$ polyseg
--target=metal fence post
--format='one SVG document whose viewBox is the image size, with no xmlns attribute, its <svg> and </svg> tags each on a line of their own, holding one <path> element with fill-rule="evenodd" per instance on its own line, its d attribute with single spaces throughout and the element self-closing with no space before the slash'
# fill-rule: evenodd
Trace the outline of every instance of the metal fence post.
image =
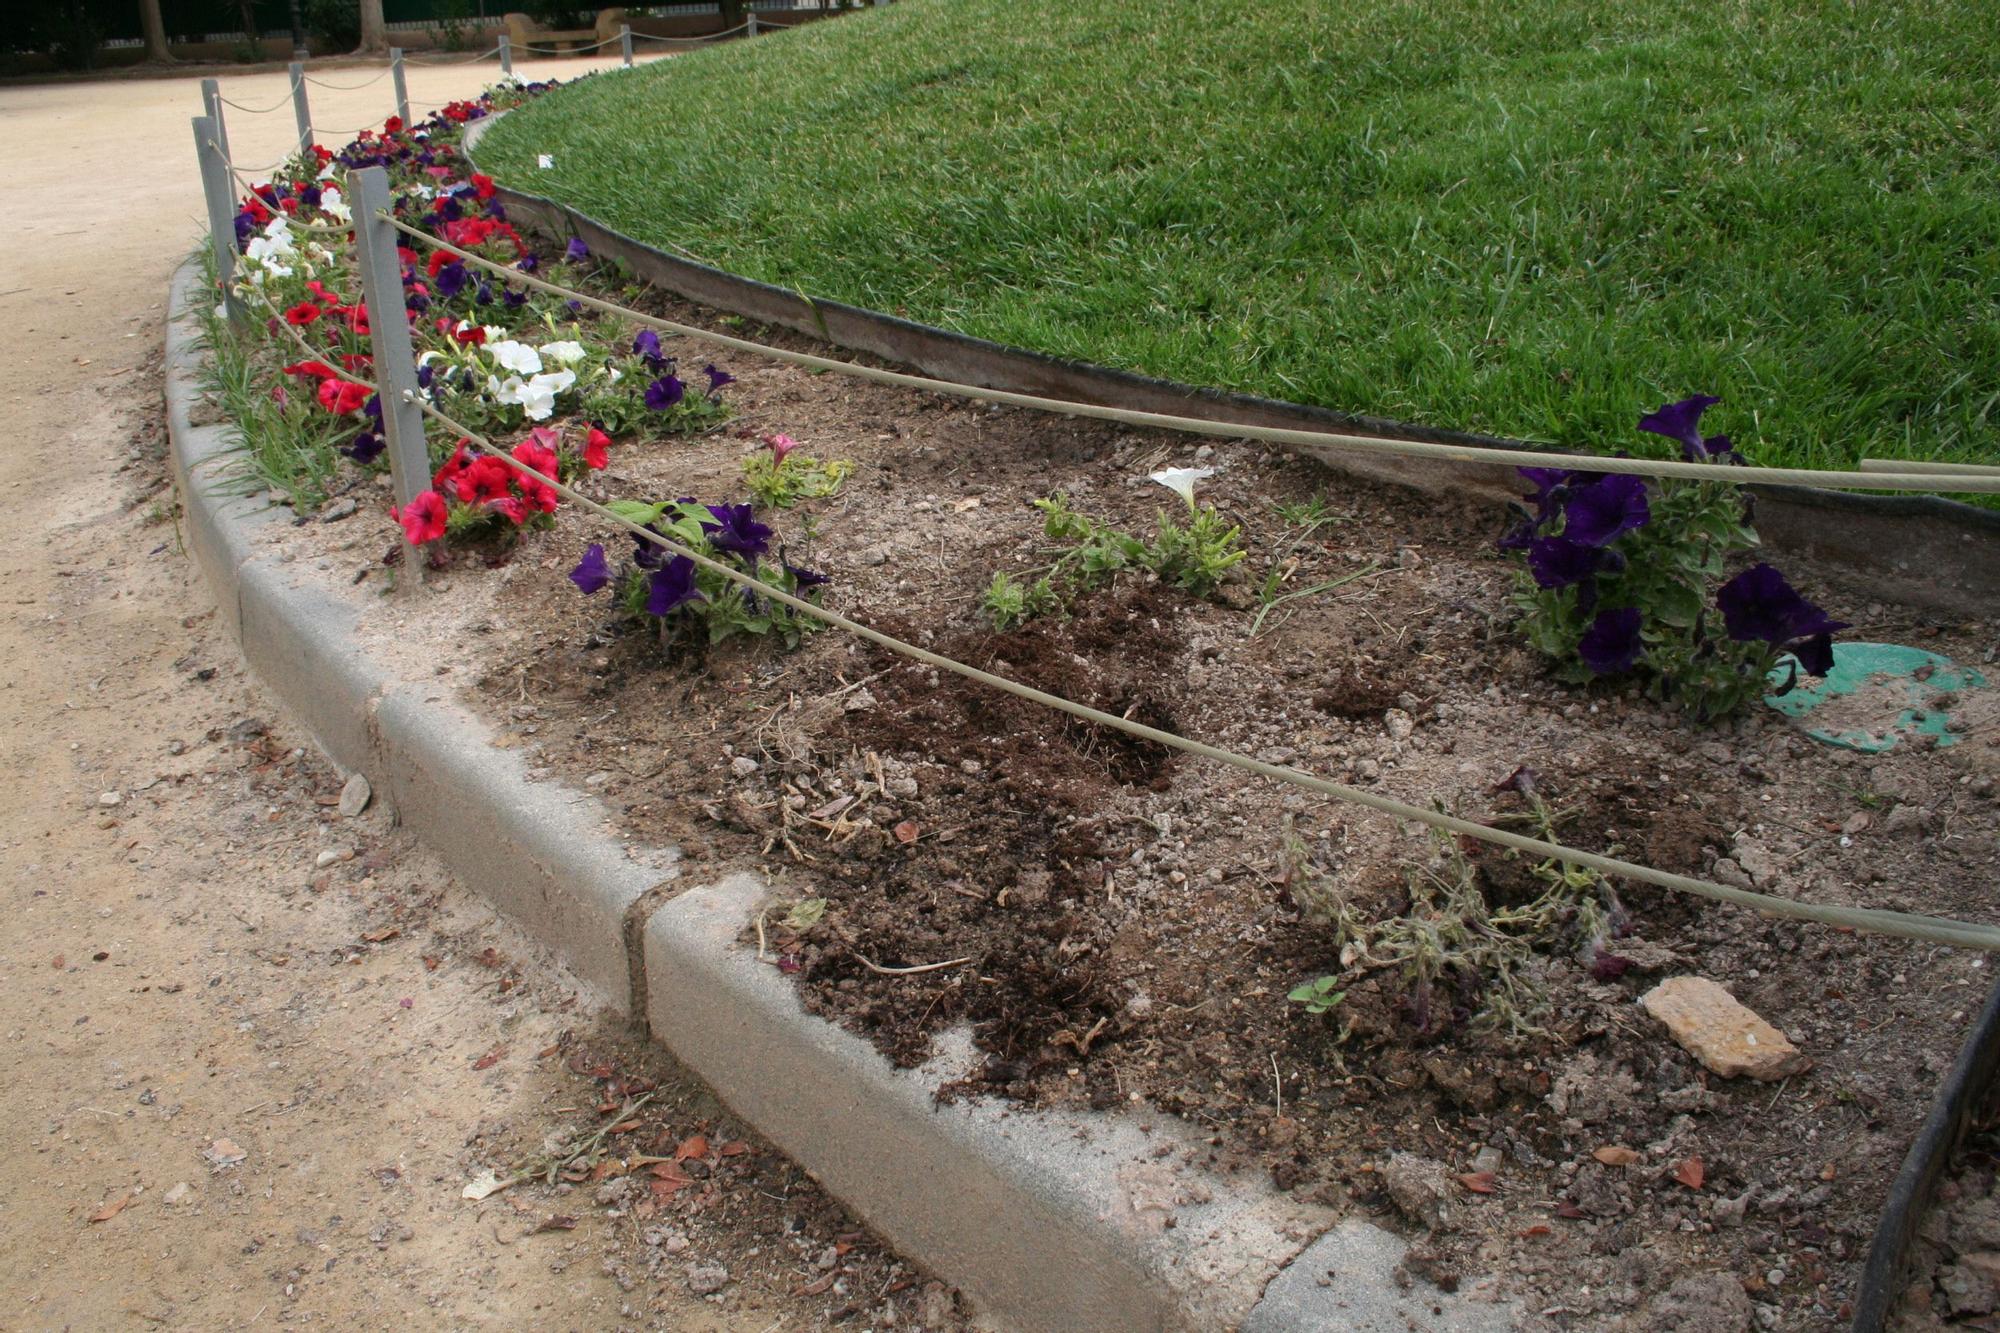
<svg viewBox="0 0 2000 1333">
<path fill-rule="evenodd" d="M 404 296 L 396 232 L 382 217 L 393 207 L 386 172 L 378 166 L 350 172 L 358 274 L 369 323 L 373 361 L 394 495 L 399 508 L 409 506 L 430 484 L 431 472 L 423 415 L 417 403 L 418 386 Z M 421 583 L 422 551 L 405 541 L 403 557 L 408 579 L 398 580 L 398 588 L 414 588 Z"/>
<path fill-rule="evenodd" d="M 749 38 L 754 38 L 758 32 L 758 24 L 754 10 L 747 13 L 745 35 Z"/>
<path fill-rule="evenodd" d="M 511 76 L 513 72 L 511 43 L 510 37 L 504 33 L 499 36 L 498 43 L 500 60 L 503 76 Z"/>
<path fill-rule="evenodd" d="M 624 67 L 630 69 L 633 64 L 633 39 L 630 25 L 621 25 L 620 30 L 621 49 Z"/>
<path fill-rule="evenodd" d="M 215 139 L 216 120 L 203 115 L 192 120 L 216 273 L 226 314 L 231 323 L 241 323 L 243 315 L 240 299 L 233 293 L 233 274 L 237 253 L 234 220 L 233 193 L 227 166 Z"/>
<path fill-rule="evenodd" d="M 396 107 L 396 113 L 407 129 L 410 123 L 409 106 L 402 49 L 391 47 L 390 52 L 391 71 Z"/>
<path fill-rule="evenodd" d="M 311 117 L 305 80 L 305 68 L 302 63 L 293 62 L 288 66 L 293 83 L 293 102 L 298 133 L 298 148 L 301 153 L 310 152 L 313 140 Z"/>
<path fill-rule="evenodd" d="M 228 141 L 218 81 L 208 77 L 200 82 L 205 115 L 214 121 L 214 139 L 226 161 L 231 156 Z"/>
</svg>

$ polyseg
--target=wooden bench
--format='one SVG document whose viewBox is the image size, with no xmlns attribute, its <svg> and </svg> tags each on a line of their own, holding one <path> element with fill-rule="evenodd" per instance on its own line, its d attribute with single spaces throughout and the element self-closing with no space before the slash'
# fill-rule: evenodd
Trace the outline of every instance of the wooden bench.
<svg viewBox="0 0 2000 1333">
<path fill-rule="evenodd" d="M 568 48 L 571 52 L 593 45 L 602 39 L 596 28 L 568 30 L 539 29 L 531 17 L 518 11 L 505 14 L 503 22 L 510 42 L 518 56 L 535 54 L 522 48 L 534 47 L 549 50 Z"/>
</svg>

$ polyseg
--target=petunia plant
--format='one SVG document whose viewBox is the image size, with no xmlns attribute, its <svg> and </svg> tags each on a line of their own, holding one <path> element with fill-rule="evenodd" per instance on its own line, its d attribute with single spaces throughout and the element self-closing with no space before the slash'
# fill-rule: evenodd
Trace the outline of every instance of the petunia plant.
<svg viewBox="0 0 2000 1333">
<path fill-rule="evenodd" d="M 601 543 L 593 543 L 568 578 L 586 596 L 609 589 L 621 613 L 635 621 L 655 621 L 663 644 L 671 650 L 702 647 L 741 634 L 775 636 L 793 648 L 821 622 L 751 588 L 635 535 L 631 553 L 615 568 Z M 690 498 L 652 503 L 619 500 L 609 506 L 615 513 L 722 564 L 733 566 L 763 587 L 816 601 L 819 588 L 831 581 L 826 574 L 792 563 L 781 546 L 773 559 L 774 530 L 757 518 L 752 505 L 704 505 Z"/>
<path fill-rule="evenodd" d="M 803 499 L 826 498 L 835 495 L 854 466 L 851 462 L 840 460 L 823 461 L 805 453 L 789 435 L 778 433 L 762 436 L 762 448 L 747 456 L 743 462 L 745 481 L 755 502 L 769 508 L 790 508 Z"/>
<path fill-rule="evenodd" d="M 1664 479 L 1652 485 L 1633 475 L 1524 467 L 1520 472 L 1533 488 L 1517 523 L 1499 544 L 1522 561 L 1515 598 L 1530 643 L 1551 660 L 1558 677 L 1578 683 L 1600 678 L 1638 677 L 1655 696 L 1673 699 L 1702 721 L 1730 715 L 1773 688 L 1783 693 L 1800 673 L 1823 675 L 1832 665 L 1831 634 L 1847 627 L 1801 597 L 1775 568 L 1760 563 L 1724 581 L 1730 563 L 1759 544 L 1742 490 L 1725 482 Z M 1702 436 L 1699 418 L 1719 399 L 1697 394 L 1642 416 L 1639 429 L 1675 440 L 1690 461 L 1740 462 L 1726 436 Z M 1770 680 L 1782 664 L 1788 673 L 1774 688 Z"/>
</svg>

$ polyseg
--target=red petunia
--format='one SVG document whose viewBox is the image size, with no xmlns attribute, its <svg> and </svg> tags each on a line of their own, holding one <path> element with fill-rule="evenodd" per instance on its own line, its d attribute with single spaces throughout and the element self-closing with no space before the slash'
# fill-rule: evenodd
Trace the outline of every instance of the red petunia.
<svg viewBox="0 0 2000 1333">
<path fill-rule="evenodd" d="M 439 270 L 446 265 L 454 261 L 455 256 L 443 250 L 432 251 L 426 269 L 428 277 L 435 279 Z"/>
<path fill-rule="evenodd" d="M 332 151 L 319 144 L 313 144 L 312 151 L 318 161 L 323 164 L 332 160 L 335 155 Z"/>
<path fill-rule="evenodd" d="M 482 456 L 455 477 L 456 496 L 464 503 L 481 506 L 510 497 L 514 473 L 505 463 L 496 458 Z"/>
<path fill-rule="evenodd" d="M 586 467 L 592 470 L 602 470 L 608 466 L 608 450 L 612 442 L 611 437 L 600 428 L 593 426 L 589 430 L 582 456 Z"/>
<path fill-rule="evenodd" d="M 383 130 L 384 135 L 394 135 L 400 133 L 404 127 L 404 122 L 400 117 L 391 115 L 384 123 Z"/>
<path fill-rule="evenodd" d="M 360 410 L 373 393 L 367 386 L 344 380 L 328 378 L 321 381 L 318 391 L 318 401 L 326 410 L 337 415 L 344 415 Z"/>
<path fill-rule="evenodd" d="M 310 360 L 291 364 L 281 368 L 283 374 L 298 377 L 312 377 L 324 380 L 338 378 L 338 372 L 322 361 Z"/>
<path fill-rule="evenodd" d="M 462 345 L 483 345 L 486 341 L 486 333 L 484 327 L 468 322 L 461 322 L 460 326 L 450 335 Z"/>
<path fill-rule="evenodd" d="M 318 305 L 308 301 L 302 301 L 285 311 L 285 321 L 294 326 L 306 326 L 318 320 L 324 312 Z"/>
<path fill-rule="evenodd" d="M 392 516 L 401 524 L 408 540 L 413 544 L 421 545 L 437 540 L 445 535 L 447 524 L 447 507 L 443 497 L 436 492 L 427 490 L 415 497 L 409 506 L 399 510 L 392 507 Z"/>
<path fill-rule="evenodd" d="M 440 467 L 433 479 L 434 488 L 441 492 L 455 489 L 457 477 L 470 467 L 474 461 L 468 450 L 469 440 L 461 438 L 458 442 L 455 451 Z"/>
<path fill-rule="evenodd" d="M 490 176 L 474 172 L 470 177 L 470 182 L 474 186 L 476 195 L 479 199 L 484 200 L 492 198 L 496 191 L 495 183 Z"/>
<path fill-rule="evenodd" d="M 519 498 L 510 495 L 489 505 L 489 509 L 504 516 L 512 523 L 518 526 L 524 523 L 528 518 L 530 511 L 526 504 Z"/>
<path fill-rule="evenodd" d="M 545 476 L 556 477 L 559 463 L 557 454 L 553 450 L 534 440 L 526 440 L 516 445 L 511 451 L 511 455 L 517 462 Z M 524 478 L 524 485 L 533 479 Z"/>
<path fill-rule="evenodd" d="M 555 513 L 559 505 L 559 494 L 550 486 L 530 478 L 522 477 L 520 483 L 522 490 L 522 502 L 532 511 L 543 513 Z"/>
</svg>

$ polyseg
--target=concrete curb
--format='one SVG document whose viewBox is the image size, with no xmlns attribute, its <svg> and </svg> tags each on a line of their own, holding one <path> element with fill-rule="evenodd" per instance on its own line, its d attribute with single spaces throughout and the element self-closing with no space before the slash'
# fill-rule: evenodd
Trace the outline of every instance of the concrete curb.
<svg viewBox="0 0 2000 1333">
<path fill-rule="evenodd" d="M 1512 1308 L 1392 1280 L 1406 1243 L 1383 1229 L 1196 1166 L 1207 1145 L 1170 1117 L 1041 1113 L 990 1103 L 937 1106 L 929 1094 L 945 1070 L 896 1071 L 863 1040 L 803 1011 L 792 986 L 739 942 L 767 891 L 753 876 L 681 888 L 677 853 L 665 848 L 651 866 L 627 852 L 597 801 L 528 781 L 522 757 L 494 746 L 495 731 L 431 682 L 406 682 L 357 644 L 363 592 L 314 586 L 305 572 L 258 553 L 252 537 L 278 514 L 239 497 L 226 481 L 227 427 L 193 425 L 200 351 L 189 302 L 208 298 L 192 262 L 172 280 L 165 386 L 172 453 L 193 552 L 251 666 L 303 721 L 339 766 L 369 773 L 383 799 L 457 874 L 565 960 L 611 1009 L 636 1018 L 742 1116 L 905 1252 L 966 1292 L 984 1315 L 1005 1327 L 1042 1330 L 1293 1329 L 1508 1329 Z"/>
</svg>

